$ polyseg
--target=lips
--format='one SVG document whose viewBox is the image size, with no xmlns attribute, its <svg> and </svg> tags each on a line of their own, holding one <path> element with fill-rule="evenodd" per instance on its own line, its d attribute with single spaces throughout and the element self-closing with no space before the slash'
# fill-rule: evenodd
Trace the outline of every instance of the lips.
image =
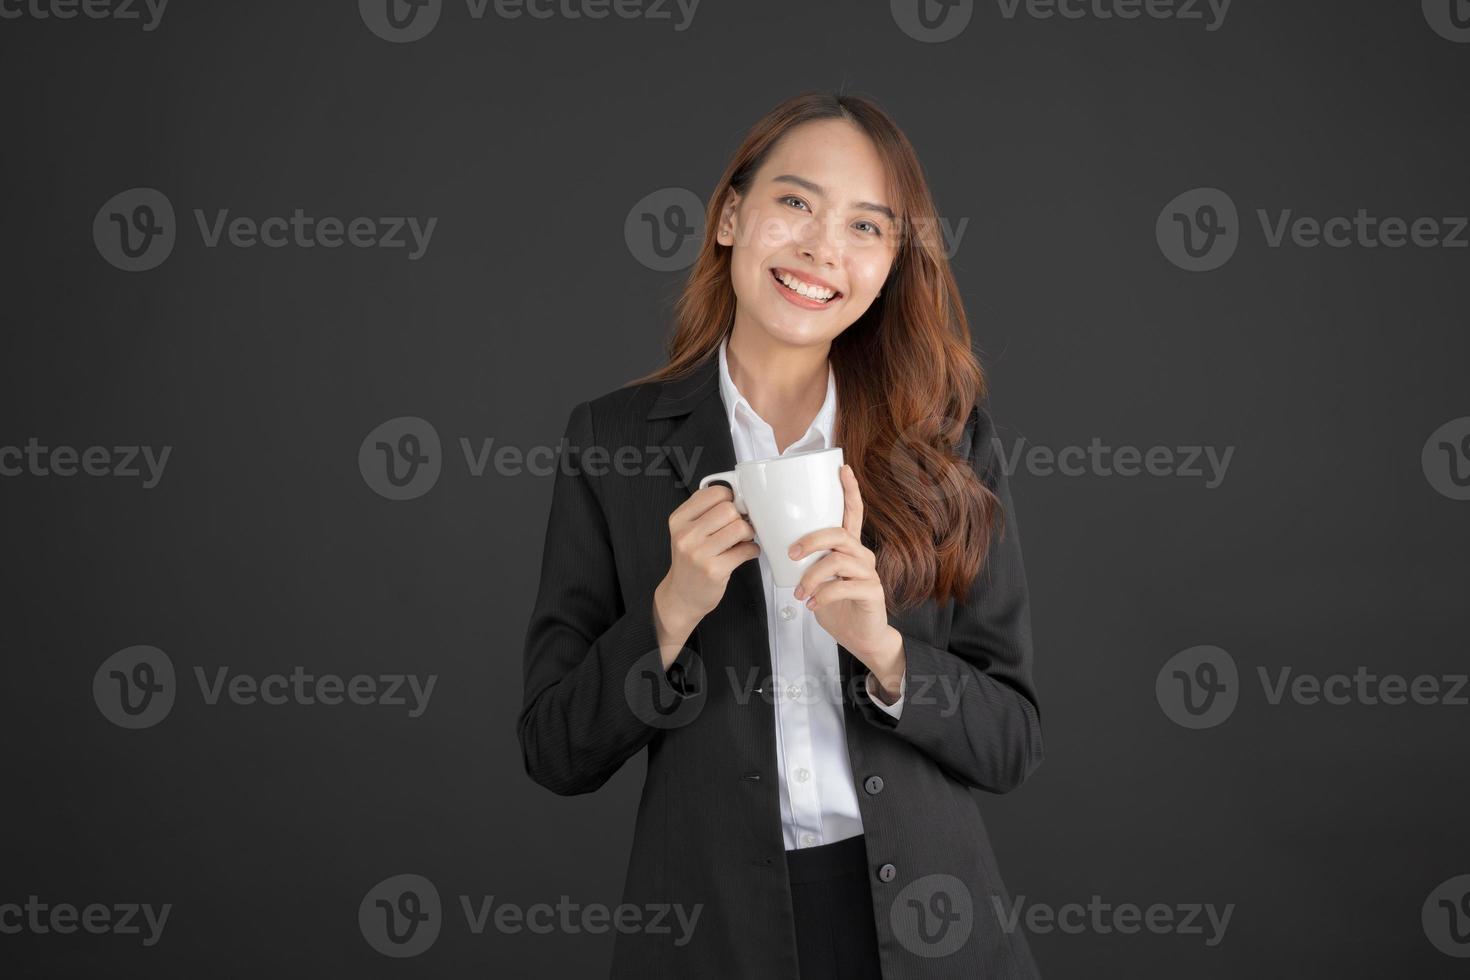
<svg viewBox="0 0 1470 980">
<path fill-rule="evenodd" d="M 821 308 L 842 297 L 843 293 L 824 281 L 813 277 L 798 274 L 790 270 L 773 267 L 770 272 L 773 281 L 786 297 L 799 305 L 809 308 Z"/>
</svg>

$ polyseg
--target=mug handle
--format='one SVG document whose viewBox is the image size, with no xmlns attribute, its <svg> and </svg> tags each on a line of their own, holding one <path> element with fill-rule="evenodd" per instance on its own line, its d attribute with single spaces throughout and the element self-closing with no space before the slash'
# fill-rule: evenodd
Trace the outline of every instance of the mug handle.
<svg viewBox="0 0 1470 980">
<path fill-rule="evenodd" d="M 738 473 L 734 470 L 709 474 L 701 479 L 698 489 L 702 490 L 713 482 L 724 482 L 729 484 L 732 490 L 734 505 L 739 513 L 748 516 L 748 512 L 739 484 Z"/>
</svg>

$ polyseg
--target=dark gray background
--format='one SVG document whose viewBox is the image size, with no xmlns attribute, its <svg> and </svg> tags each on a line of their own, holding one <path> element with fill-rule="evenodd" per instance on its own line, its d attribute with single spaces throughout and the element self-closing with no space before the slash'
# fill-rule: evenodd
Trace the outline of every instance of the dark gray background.
<svg viewBox="0 0 1470 980">
<path fill-rule="evenodd" d="M 954 260 L 1004 438 L 1039 445 L 1236 446 L 1226 480 L 1013 475 L 1032 598 L 1047 762 L 1020 791 L 988 801 L 988 821 L 1008 887 L 1029 902 L 1235 903 L 1225 942 L 1208 949 L 1202 936 L 1033 933 L 1029 940 L 1048 977 L 1462 976 L 1465 964 L 1429 944 L 1419 909 L 1436 884 L 1470 870 L 1466 825 L 1467 707 L 1268 705 L 1255 671 L 1439 674 L 1466 670 L 1469 504 L 1436 493 L 1419 463 L 1429 433 L 1470 411 L 1465 382 L 1467 249 L 1268 248 L 1254 214 L 1464 216 L 1470 49 L 1431 32 L 1418 4 L 1235 1 L 1219 31 L 1198 21 L 1005 18 L 991 1 L 952 42 L 924 45 L 901 32 L 887 6 L 703 0 L 688 31 L 668 21 L 470 18 L 460 0 L 423 41 L 393 45 L 369 33 L 353 4 L 172 2 L 155 32 L 121 21 L 0 19 L 6 189 L 0 445 L 172 445 L 163 481 L 23 476 L 0 479 L 3 832 L 0 901 L 173 903 L 161 943 L 145 950 L 134 936 L 0 935 L 0 960 L 34 976 L 602 976 L 611 936 L 468 933 L 456 897 L 617 903 L 643 769 L 638 759 L 595 796 L 558 799 L 523 775 L 515 734 L 524 628 L 535 588 L 551 478 L 468 474 L 457 440 L 555 446 L 570 408 L 658 365 L 682 274 L 649 271 L 624 244 L 624 217 L 643 195 L 672 186 L 707 195 L 746 126 L 795 91 L 843 86 L 878 98 L 916 143 L 943 215 L 969 221 Z M 204 705 L 191 676 L 195 665 L 244 672 L 437 673 L 438 686 L 423 718 L 392 707 Z M 261 216 L 436 215 L 430 250 L 204 248 L 191 209 Z M 448 906 L 440 940 L 415 960 L 385 959 L 358 932 L 357 905 L 375 882 L 405 871 L 431 878 Z M 1225 647 L 1242 670 L 1241 704 L 1223 726 L 1189 732 L 1162 713 L 1153 686 L 1165 659 L 1199 643 Z M 179 212 L 180 242 L 159 269 L 129 275 L 104 262 L 91 238 L 92 217 L 118 191 L 157 187 Z M 430 419 L 445 442 L 444 474 L 426 496 L 393 503 L 370 490 L 355 462 L 366 433 L 400 414 Z M 1194 186 L 1224 189 L 1241 210 L 1242 242 L 1222 269 L 1190 274 L 1167 262 L 1153 236 L 1161 207 Z M 90 693 L 102 660 L 135 643 L 164 649 L 180 672 L 179 702 L 157 727 L 127 732 L 103 718 Z"/>
</svg>

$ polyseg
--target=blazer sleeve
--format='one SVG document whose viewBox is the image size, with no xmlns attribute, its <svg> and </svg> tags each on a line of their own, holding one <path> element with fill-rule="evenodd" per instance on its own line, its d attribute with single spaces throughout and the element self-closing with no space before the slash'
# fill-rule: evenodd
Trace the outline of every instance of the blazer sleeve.
<svg viewBox="0 0 1470 980">
<path fill-rule="evenodd" d="M 538 591 L 525 637 L 523 706 L 518 719 L 518 733 L 526 772 L 538 783 L 562 796 L 594 791 L 659 732 L 654 701 L 663 704 L 700 695 L 686 669 L 691 654 L 686 646 L 666 673 L 661 666 L 650 590 L 625 609 L 605 511 L 596 484 L 604 477 L 589 475 L 574 454 L 596 444 L 590 403 L 583 402 L 573 409 L 566 427 L 563 459 L 555 475 Z M 653 684 L 643 682 L 645 673 L 654 676 Z"/>
<path fill-rule="evenodd" d="M 1016 517 L 998 443 L 989 414 L 975 406 L 966 425 L 969 458 L 975 474 L 997 495 L 1004 522 L 964 600 L 954 606 L 948 648 L 940 648 L 901 630 L 906 660 L 906 695 L 902 713 L 896 720 L 867 705 L 863 709 L 864 718 L 915 745 L 963 783 L 1000 794 L 1019 786 L 1042 761 L 1044 753 L 1039 711 L 1032 676 L 1032 640 L 1028 594 Z"/>
</svg>

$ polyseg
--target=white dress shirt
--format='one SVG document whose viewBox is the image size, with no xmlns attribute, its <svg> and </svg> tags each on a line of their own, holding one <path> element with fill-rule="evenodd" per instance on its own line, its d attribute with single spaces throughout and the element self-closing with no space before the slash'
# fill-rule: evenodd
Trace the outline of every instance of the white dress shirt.
<svg viewBox="0 0 1470 980">
<path fill-rule="evenodd" d="M 830 844 L 864 832 L 846 742 L 836 642 L 791 588 L 775 587 L 765 549 L 757 556 L 765 592 L 772 667 L 780 805 L 785 849 Z M 759 416 L 733 384 L 728 367 L 726 340 L 719 348 L 720 393 L 729 419 L 736 463 L 832 447 L 836 416 L 836 384 L 830 363 L 826 398 L 805 434 L 779 453 L 772 427 Z M 897 718 L 903 707 L 902 691 L 894 705 L 883 704 L 865 687 L 868 696 L 878 708 Z"/>
</svg>

